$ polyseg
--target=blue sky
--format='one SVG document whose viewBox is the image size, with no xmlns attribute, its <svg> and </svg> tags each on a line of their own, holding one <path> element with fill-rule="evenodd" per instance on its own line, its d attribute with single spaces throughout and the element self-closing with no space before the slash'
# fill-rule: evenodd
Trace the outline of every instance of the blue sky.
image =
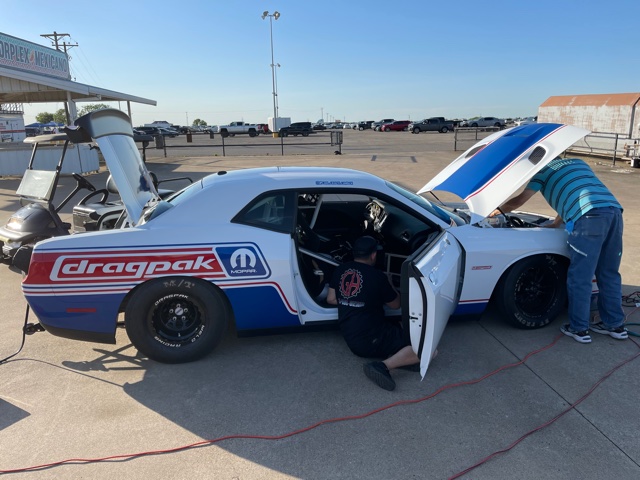
<svg viewBox="0 0 640 480">
<path fill-rule="evenodd" d="M 1 32 L 47 46 L 51 43 L 39 35 L 55 31 L 72 35 L 67 41 L 80 44 L 70 50 L 72 75 L 79 82 L 156 100 L 157 107 L 132 104 L 133 125 L 163 120 L 181 125 L 199 118 L 215 125 L 237 120 L 262 124 L 273 112 L 269 19 L 261 20 L 262 11 L 280 11 L 281 17 L 273 23 L 274 54 L 277 73 L 279 114 L 294 121 L 339 120 L 376 120 L 387 117 L 415 120 L 430 116 L 465 118 L 478 115 L 508 117 L 536 115 L 538 106 L 551 95 L 640 92 L 640 75 L 638 23 L 640 8 L 639 0 L 548 0 L 522 1 L 512 0 L 402 1 L 316 0 L 243 1 L 191 0 L 184 2 L 110 0 L 99 7 L 94 3 L 30 1 L 26 12 L 24 0 L 2 0 Z M 25 120 L 30 123 L 40 111 L 56 111 L 62 104 L 25 104 Z"/>
</svg>

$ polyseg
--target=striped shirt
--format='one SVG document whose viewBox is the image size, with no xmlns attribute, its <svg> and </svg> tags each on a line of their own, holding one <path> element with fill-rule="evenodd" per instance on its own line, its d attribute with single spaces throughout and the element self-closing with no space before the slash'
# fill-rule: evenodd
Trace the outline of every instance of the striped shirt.
<svg viewBox="0 0 640 480">
<path fill-rule="evenodd" d="M 526 188 L 536 191 L 540 191 L 549 204 L 562 218 L 566 222 L 570 221 L 574 222 L 592 209 L 611 206 L 622 209 L 621 205 L 585 162 L 579 159 L 566 159 L 556 158 L 536 174 L 530 181 Z"/>
</svg>

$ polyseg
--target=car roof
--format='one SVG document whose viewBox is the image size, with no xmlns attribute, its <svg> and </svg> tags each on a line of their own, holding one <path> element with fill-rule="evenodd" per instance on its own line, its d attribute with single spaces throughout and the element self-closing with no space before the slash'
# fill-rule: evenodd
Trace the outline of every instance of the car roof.
<svg viewBox="0 0 640 480">
<path fill-rule="evenodd" d="M 271 167 L 251 168 L 213 174 L 203 178 L 203 184 L 205 188 L 215 183 L 224 182 L 235 182 L 242 183 L 251 182 L 253 192 L 279 189 L 300 188 L 325 188 L 329 187 L 344 188 L 350 188 L 381 189 L 386 185 L 385 180 L 369 173 L 351 169 L 331 167 L 303 167 L 293 166 L 279 167 Z"/>
</svg>

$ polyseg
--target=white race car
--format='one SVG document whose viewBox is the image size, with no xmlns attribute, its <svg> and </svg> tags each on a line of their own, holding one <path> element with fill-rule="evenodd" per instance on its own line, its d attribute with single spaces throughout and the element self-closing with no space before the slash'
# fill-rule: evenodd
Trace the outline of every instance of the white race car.
<svg viewBox="0 0 640 480">
<path fill-rule="evenodd" d="M 326 302 L 327 283 L 335 267 L 350 258 L 352 241 L 364 234 L 375 236 L 385 246 L 382 267 L 401 294 L 403 319 L 414 350 L 420 357 L 423 376 L 451 315 L 482 313 L 490 301 L 495 301 L 507 320 L 520 327 L 535 328 L 548 324 L 565 307 L 567 258 L 566 231 L 539 227 L 550 219 L 541 215 L 521 213 L 487 219 L 487 215 L 525 184 L 543 166 L 589 132 L 576 127 L 554 124 L 533 124 L 494 133 L 464 153 L 420 191 L 447 190 L 463 198 L 469 208 L 458 208 L 435 203 L 371 174 L 347 169 L 280 167 L 215 172 L 163 201 L 159 198 L 134 143 L 129 118 L 121 112 L 107 109 L 90 113 L 75 122 L 97 141 L 127 209 L 128 227 L 116 230 L 86 233 L 44 240 L 34 246 L 22 287 L 27 300 L 44 328 L 53 334 L 74 339 L 114 343 L 118 313 L 124 312 L 126 332 L 134 346 L 150 358 L 164 363 L 193 361 L 212 351 L 230 322 L 234 322 L 239 333 L 308 327 L 337 321 L 337 309 Z"/>
</svg>

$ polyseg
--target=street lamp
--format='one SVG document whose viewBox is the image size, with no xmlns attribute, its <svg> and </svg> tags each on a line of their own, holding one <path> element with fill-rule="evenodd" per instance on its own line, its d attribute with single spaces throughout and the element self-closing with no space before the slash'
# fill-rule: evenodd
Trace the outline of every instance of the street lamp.
<svg viewBox="0 0 640 480">
<path fill-rule="evenodd" d="M 278 115 L 276 101 L 276 97 L 277 95 L 276 90 L 275 67 L 273 45 L 273 38 L 272 21 L 273 19 L 278 20 L 280 13 L 276 10 L 272 15 L 268 11 L 264 11 L 261 17 L 263 20 L 269 16 L 270 28 L 270 35 L 271 57 L 272 80 L 273 96 L 273 109 L 274 111 L 273 130 L 275 134 L 278 131 L 277 126 L 277 121 Z"/>
</svg>

